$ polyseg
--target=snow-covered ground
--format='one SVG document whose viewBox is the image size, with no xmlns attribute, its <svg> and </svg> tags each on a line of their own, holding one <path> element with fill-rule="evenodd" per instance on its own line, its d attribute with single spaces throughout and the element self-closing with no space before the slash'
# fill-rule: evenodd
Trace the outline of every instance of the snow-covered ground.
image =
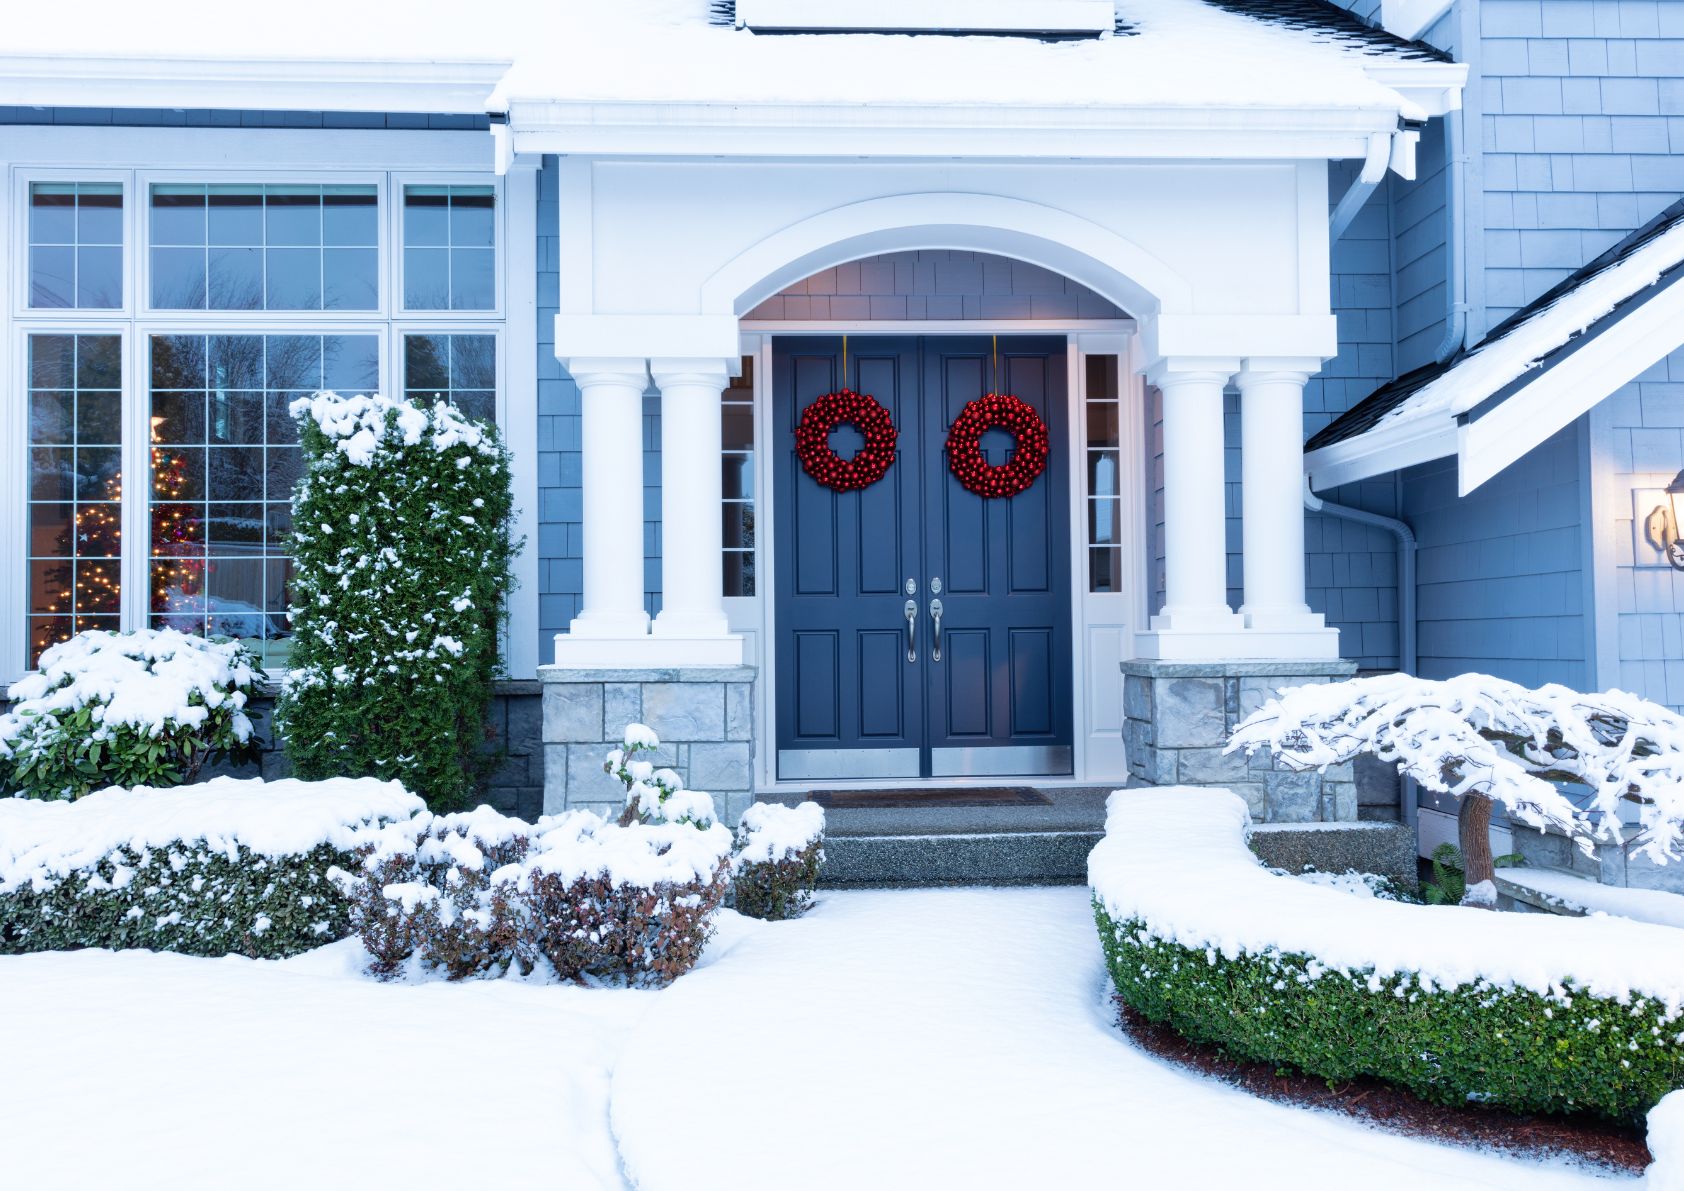
<svg viewBox="0 0 1684 1191">
<path fill-rule="evenodd" d="M 345 942 L 281 963 L 101 951 L 0 958 L 0 1185 L 32 1188 L 501 1187 L 615 1191 L 625 1171 L 642 1191 L 723 1189 L 1133 1187 L 1588 1189 L 1622 1184 L 1562 1165 L 1526 1163 L 1390 1136 L 1338 1118 L 1260 1101 L 1146 1057 L 1114 1030 L 1096 935 L 1083 888 L 830 893 L 800 922 L 761 925 L 729 914 L 702 967 L 659 994 L 501 982 L 379 984 L 358 975 L 358 947 Z"/>
</svg>

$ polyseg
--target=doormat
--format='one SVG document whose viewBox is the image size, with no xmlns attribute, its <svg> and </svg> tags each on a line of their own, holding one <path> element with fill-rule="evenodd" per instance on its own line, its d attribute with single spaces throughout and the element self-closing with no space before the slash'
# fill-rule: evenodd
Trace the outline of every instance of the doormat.
<svg viewBox="0 0 1684 1191">
<path fill-rule="evenodd" d="M 974 787 L 918 790 L 900 789 L 887 789 L 809 792 L 806 798 L 828 809 L 869 809 L 1008 806 L 1013 805 L 1050 805 L 1050 800 L 1042 793 L 1027 787 Z"/>
</svg>

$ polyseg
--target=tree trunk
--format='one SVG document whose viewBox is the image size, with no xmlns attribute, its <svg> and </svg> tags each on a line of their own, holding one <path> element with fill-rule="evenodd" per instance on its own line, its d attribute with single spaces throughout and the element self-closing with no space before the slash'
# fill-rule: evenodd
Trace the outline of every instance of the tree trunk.
<svg viewBox="0 0 1684 1191">
<path fill-rule="evenodd" d="M 1458 812 L 1459 846 L 1463 861 L 1466 886 L 1470 890 L 1482 882 L 1494 882 L 1494 866 L 1489 833 L 1493 804 L 1491 799 L 1481 794 L 1467 793 L 1461 799 Z M 1464 900 L 1464 904 L 1477 904 L 1492 909 L 1489 903 Z"/>
</svg>

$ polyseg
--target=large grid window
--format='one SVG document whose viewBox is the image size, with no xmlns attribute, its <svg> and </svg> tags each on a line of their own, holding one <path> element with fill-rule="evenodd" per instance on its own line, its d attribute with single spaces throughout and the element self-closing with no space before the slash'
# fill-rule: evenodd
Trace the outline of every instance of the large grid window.
<svg viewBox="0 0 1684 1191">
<path fill-rule="evenodd" d="M 376 310 L 379 303 L 377 187 L 370 185 L 191 184 L 154 184 L 150 195 L 151 305 L 159 310 Z"/>
<path fill-rule="evenodd" d="M 33 668 L 44 649 L 86 629 L 118 629 L 121 609 L 122 433 L 122 341 L 119 335 L 31 334 L 27 341 L 28 409 L 28 601 L 27 664 Z"/>
<path fill-rule="evenodd" d="M 1091 355 L 1086 357 L 1085 447 L 1087 487 L 1087 537 L 1089 561 L 1089 592 L 1114 593 L 1123 591 L 1122 563 L 1121 440 L 1119 367 L 1117 356 Z"/>
<path fill-rule="evenodd" d="M 296 428 L 288 410 L 292 401 L 322 389 L 361 393 L 379 388 L 379 339 L 373 335 L 272 334 L 155 335 L 150 338 L 150 553 L 148 565 L 148 609 L 151 626 L 242 639 L 259 651 L 270 666 L 284 661 L 290 629 L 286 617 L 292 566 L 286 547 L 292 489 L 303 472 Z"/>
<path fill-rule="evenodd" d="M 723 443 L 723 500 L 724 596 L 756 595 L 755 552 L 753 359 L 745 355 L 742 360 L 742 373 L 722 395 Z"/>
<path fill-rule="evenodd" d="M 489 186 L 413 185 L 404 188 L 403 225 L 403 306 L 409 310 L 446 311 L 485 311 L 495 309 L 495 189 Z"/>
<path fill-rule="evenodd" d="M 28 238 L 28 303 L 32 309 L 117 309 L 123 305 L 123 189 L 121 183 L 36 182 L 29 187 Z"/>
<path fill-rule="evenodd" d="M 445 400 L 469 417 L 486 420 L 496 420 L 496 336 L 489 334 L 422 333 L 404 335 L 404 383 L 406 396 L 417 404 L 428 405 L 435 400 Z"/>
</svg>

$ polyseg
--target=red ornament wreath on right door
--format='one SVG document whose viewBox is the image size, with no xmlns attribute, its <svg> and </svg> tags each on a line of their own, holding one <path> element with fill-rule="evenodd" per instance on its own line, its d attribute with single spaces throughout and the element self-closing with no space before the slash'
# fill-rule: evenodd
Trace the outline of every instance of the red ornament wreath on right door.
<svg viewBox="0 0 1684 1191">
<path fill-rule="evenodd" d="M 992 393 L 968 402 L 950 427 L 946 444 L 950 470 L 966 489 L 987 499 L 1010 498 L 1030 488 L 1045 469 L 1049 453 L 1049 436 L 1046 424 L 1034 409 L 1015 395 Z M 999 467 L 988 463 L 979 446 L 982 435 L 993 427 L 1009 431 L 1016 440 L 1010 459 Z"/>
</svg>

